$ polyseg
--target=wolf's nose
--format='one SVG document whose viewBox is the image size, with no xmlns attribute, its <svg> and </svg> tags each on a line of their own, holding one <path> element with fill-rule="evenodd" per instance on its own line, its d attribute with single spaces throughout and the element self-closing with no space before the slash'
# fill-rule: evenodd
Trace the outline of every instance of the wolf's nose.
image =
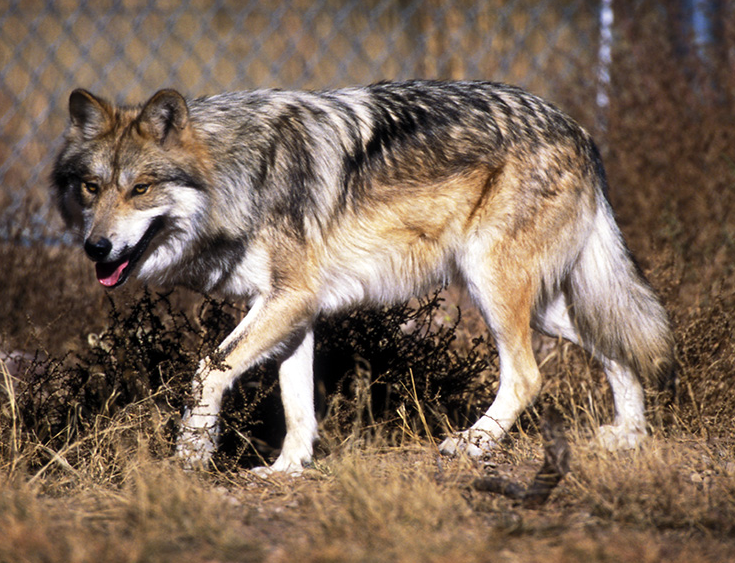
<svg viewBox="0 0 735 563">
<path fill-rule="evenodd" d="M 94 241 L 90 239 L 86 239 L 84 246 L 85 251 L 90 258 L 95 261 L 101 261 L 107 257 L 112 249 L 112 244 L 110 240 L 101 236 L 98 240 Z"/>
</svg>

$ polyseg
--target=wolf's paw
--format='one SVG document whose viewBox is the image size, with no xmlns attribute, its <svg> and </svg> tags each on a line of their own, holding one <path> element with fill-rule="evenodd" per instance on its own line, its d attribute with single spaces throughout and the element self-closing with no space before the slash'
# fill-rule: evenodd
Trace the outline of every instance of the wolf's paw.
<svg viewBox="0 0 735 563">
<path fill-rule="evenodd" d="M 463 453 L 473 458 L 480 458 L 492 451 L 497 445 L 495 441 L 488 433 L 483 431 L 472 429 L 457 433 L 447 438 L 440 444 L 439 449 L 442 454 L 450 456 L 454 456 Z"/>
<path fill-rule="evenodd" d="M 597 438 L 599 443 L 608 451 L 619 451 L 636 449 L 642 446 L 648 436 L 645 430 L 636 427 L 632 427 L 625 425 L 604 425 L 599 428 Z"/>
<path fill-rule="evenodd" d="M 249 469 L 249 471 L 258 477 L 264 479 L 274 476 L 298 477 L 303 474 L 304 467 L 300 465 L 296 466 L 290 466 L 285 469 L 277 469 L 273 466 L 259 466 Z"/>
<path fill-rule="evenodd" d="M 303 458 L 298 455 L 291 455 L 287 452 L 282 452 L 281 454 L 271 466 L 260 466 L 249 470 L 259 477 L 266 478 L 272 475 L 277 474 L 289 476 L 298 476 L 302 474 L 305 468 L 311 467 L 311 457 L 309 456 Z"/>
<path fill-rule="evenodd" d="M 216 448 L 214 443 L 210 440 L 203 440 L 197 435 L 192 433 L 184 432 L 179 438 L 176 449 L 176 455 L 187 470 L 201 470 L 206 469 Z"/>
<path fill-rule="evenodd" d="M 177 440 L 176 455 L 183 463 L 185 468 L 191 470 L 206 469 L 216 449 L 216 418 L 209 416 L 198 416 L 187 413 L 182 422 L 181 431 Z"/>
</svg>

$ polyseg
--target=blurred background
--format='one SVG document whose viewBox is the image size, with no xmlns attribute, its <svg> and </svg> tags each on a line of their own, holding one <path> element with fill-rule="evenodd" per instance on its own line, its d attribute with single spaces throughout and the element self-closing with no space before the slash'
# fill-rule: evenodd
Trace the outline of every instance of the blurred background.
<svg viewBox="0 0 735 563">
<path fill-rule="evenodd" d="M 687 89 L 700 96 L 712 94 L 722 102 L 734 94 L 719 82 L 718 72 L 735 69 L 735 53 L 730 26 L 735 18 L 733 3 L 723 0 L 616 1 L 562 0 L 247 0 L 100 0 L 1 0 L 0 5 L 0 239 L 59 242 L 61 229 L 48 197 L 48 172 L 66 123 L 68 94 L 79 86 L 119 102 L 141 102 L 161 87 L 173 87 L 192 97 L 229 90 L 272 87 L 319 89 L 406 78 L 487 79 L 518 84 L 557 103 L 593 132 L 605 151 L 609 144 L 609 128 L 629 84 L 625 81 L 630 69 L 641 69 L 643 82 L 659 78 L 645 75 L 663 54 Z"/>
</svg>

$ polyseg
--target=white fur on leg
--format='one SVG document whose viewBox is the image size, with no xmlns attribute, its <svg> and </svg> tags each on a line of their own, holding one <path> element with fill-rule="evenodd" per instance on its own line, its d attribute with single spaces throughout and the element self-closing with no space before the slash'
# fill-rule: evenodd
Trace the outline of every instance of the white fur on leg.
<svg viewBox="0 0 735 563">
<path fill-rule="evenodd" d="M 182 419 L 181 429 L 177 443 L 177 456 L 184 461 L 186 468 L 200 468 L 207 465 L 216 449 L 218 437 L 218 416 L 224 391 L 231 385 L 233 378 L 232 372 L 228 370 L 222 371 L 209 368 L 209 360 L 202 360 L 193 384 L 193 394 L 195 398 L 195 405 L 192 409 L 187 411 Z"/>
<path fill-rule="evenodd" d="M 238 365 L 231 365 L 226 369 L 219 370 L 212 367 L 209 357 L 201 360 L 192 385 L 193 391 L 194 405 L 191 410 L 186 412 L 182 420 L 181 429 L 177 444 L 177 456 L 182 459 L 188 468 L 205 467 L 216 449 L 218 437 L 218 418 L 223 394 L 232 384 L 238 374 L 244 372 L 258 358 L 245 355 Z M 259 316 L 264 307 L 264 299 L 259 297 L 254 300 L 248 313 L 236 328 L 219 346 L 219 350 L 225 350 L 242 339 L 248 329 Z"/>
<path fill-rule="evenodd" d="M 644 410 L 644 394 L 639 380 L 633 371 L 591 349 L 590 352 L 594 354 L 604 367 L 605 373 L 612 390 L 615 408 L 615 424 L 600 426 L 597 439 L 603 447 L 609 451 L 632 449 L 639 447 L 647 438 L 646 424 Z M 556 299 L 548 303 L 545 308 L 536 312 L 535 327 L 550 336 L 561 336 L 572 342 L 579 344 L 580 339 L 569 315 L 569 309 L 566 298 L 561 293 Z"/>
<path fill-rule="evenodd" d="M 507 434 L 522 411 L 530 405 L 538 392 L 541 384 L 541 376 L 528 344 L 528 349 L 515 348 L 507 345 L 504 340 L 498 338 L 498 350 L 500 362 L 500 385 L 497 395 L 487 412 L 469 429 L 449 437 L 440 444 L 440 452 L 449 455 L 455 455 L 462 452 L 472 457 L 479 457 L 490 452 Z"/>
<path fill-rule="evenodd" d="M 176 454 L 184 463 L 188 469 L 200 469 L 206 467 L 215 450 L 218 436 L 216 415 L 194 415 L 188 409 L 182 420 L 180 433 L 177 442 Z"/>
<path fill-rule="evenodd" d="M 614 361 L 608 360 L 603 362 L 606 375 L 612 390 L 615 408 L 615 421 L 613 425 L 600 426 L 598 438 L 602 445 L 610 451 L 632 449 L 639 447 L 647 439 L 643 388 L 637 376 L 629 369 Z"/>
<path fill-rule="evenodd" d="M 614 424 L 616 425 L 604 425 L 599 428 L 598 433 L 598 439 L 601 445 L 608 451 L 618 451 L 636 449 L 640 447 L 648 437 L 648 433 L 644 429 L 627 427 L 629 426 Z"/>
<path fill-rule="evenodd" d="M 303 470 L 304 465 L 311 461 L 314 441 L 317 437 L 317 424 L 314 405 L 313 361 L 314 341 L 313 330 L 307 330 L 302 341 L 293 353 L 281 363 L 279 370 L 279 380 L 286 423 L 286 433 L 280 454 L 271 467 L 258 467 L 253 470 L 257 475 L 264 476 L 274 472 L 280 472 L 288 474 L 300 474 Z"/>
<path fill-rule="evenodd" d="M 447 437 L 439 446 L 440 453 L 451 456 L 463 453 L 474 458 L 479 458 L 488 453 L 497 446 L 497 442 L 488 432 L 469 429 Z"/>
<path fill-rule="evenodd" d="M 480 457 L 492 451 L 512 427 L 520 413 L 530 404 L 536 393 L 537 379 L 532 380 L 532 385 L 528 385 L 525 379 L 519 378 L 508 369 L 505 374 L 501 376 L 501 385 L 498 393 L 490 408 L 472 427 L 447 438 L 442 443 L 439 448 L 441 453 L 448 455 L 456 455 L 463 452 L 471 457 Z"/>
</svg>

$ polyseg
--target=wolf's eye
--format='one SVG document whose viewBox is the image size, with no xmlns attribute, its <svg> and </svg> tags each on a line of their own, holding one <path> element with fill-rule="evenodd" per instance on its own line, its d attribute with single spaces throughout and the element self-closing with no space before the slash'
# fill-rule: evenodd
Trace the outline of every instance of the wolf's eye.
<svg viewBox="0 0 735 563">
<path fill-rule="evenodd" d="M 133 195 L 140 195 L 144 194 L 149 190 L 150 186 L 150 184 L 144 183 L 140 183 L 133 186 Z"/>
<path fill-rule="evenodd" d="M 99 190 L 99 186 L 97 183 L 93 182 L 82 182 L 82 188 L 88 192 L 92 194 L 96 194 Z"/>
</svg>

